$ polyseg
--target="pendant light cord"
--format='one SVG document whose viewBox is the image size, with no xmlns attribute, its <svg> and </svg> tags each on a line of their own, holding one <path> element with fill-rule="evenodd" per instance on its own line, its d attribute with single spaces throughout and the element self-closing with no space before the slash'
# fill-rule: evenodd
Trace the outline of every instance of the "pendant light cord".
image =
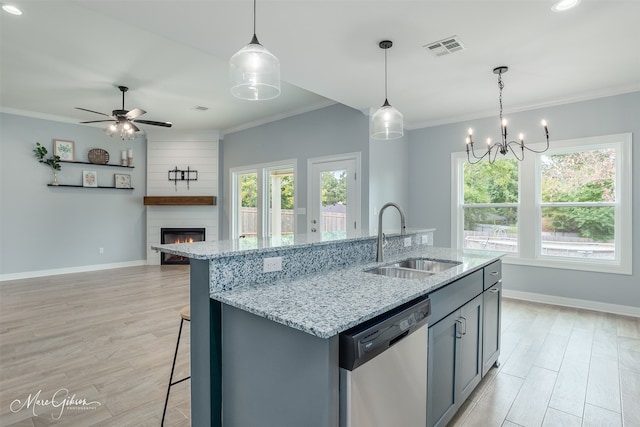
<svg viewBox="0 0 640 427">
<path fill-rule="evenodd" d="M 255 38 L 256 32 L 256 0 L 254 0 L 253 15 L 253 32 Z"/>
<path fill-rule="evenodd" d="M 387 93 L 387 49 L 384 49 L 385 59 L 385 102 L 388 98 Z"/>
</svg>

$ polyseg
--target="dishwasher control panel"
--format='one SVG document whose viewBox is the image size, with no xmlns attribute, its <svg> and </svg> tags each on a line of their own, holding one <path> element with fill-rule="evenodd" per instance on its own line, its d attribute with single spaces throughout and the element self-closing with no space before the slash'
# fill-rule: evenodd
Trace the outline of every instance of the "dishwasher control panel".
<svg viewBox="0 0 640 427">
<path fill-rule="evenodd" d="M 340 367 L 345 369 L 352 370 L 378 355 L 421 327 L 427 325 L 429 316 L 431 312 L 431 305 L 428 297 L 421 297 L 363 323 L 340 334 Z"/>
</svg>

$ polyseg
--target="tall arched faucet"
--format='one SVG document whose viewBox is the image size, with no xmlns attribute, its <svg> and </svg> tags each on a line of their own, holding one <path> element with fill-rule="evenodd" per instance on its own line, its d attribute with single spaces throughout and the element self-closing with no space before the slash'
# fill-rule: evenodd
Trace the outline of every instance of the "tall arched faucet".
<svg viewBox="0 0 640 427">
<path fill-rule="evenodd" d="M 405 215 L 403 210 L 397 203 L 389 202 L 382 206 L 379 212 L 378 223 L 377 251 L 376 260 L 378 262 L 383 262 L 384 255 L 383 254 L 383 244 L 384 236 L 382 231 L 382 227 L 383 213 L 385 209 L 391 206 L 395 207 L 398 211 L 400 215 L 401 223 L 401 234 L 404 235 L 405 231 Z"/>
</svg>

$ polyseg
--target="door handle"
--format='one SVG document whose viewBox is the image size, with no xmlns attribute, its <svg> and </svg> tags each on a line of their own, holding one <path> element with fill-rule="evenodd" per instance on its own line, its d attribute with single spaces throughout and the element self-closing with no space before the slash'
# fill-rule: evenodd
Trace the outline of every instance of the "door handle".
<svg viewBox="0 0 640 427">
<path fill-rule="evenodd" d="M 311 232 L 316 232 L 317 231 L 316 228 L 311 228 Z"/>
<path fill-rule="evenodd" d="M 317 222 L 314 218 L 312 221 L 311 219 L 311 224 L 316 224 Z"/>
</svg>

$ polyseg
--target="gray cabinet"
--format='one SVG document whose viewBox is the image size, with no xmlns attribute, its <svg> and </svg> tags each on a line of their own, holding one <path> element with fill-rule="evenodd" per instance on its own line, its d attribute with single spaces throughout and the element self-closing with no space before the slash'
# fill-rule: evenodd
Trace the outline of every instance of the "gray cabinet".
<svg viewBox="0 0 640 427">
<path fill-rule="evenodd" d="M 431 326 L 429 328 L 427 390 L 427 427 L 444 426 L 450 421 L 460 406 L 481 380 L 482 362 L 483 298 L 483 276 L 481 271 L 477 271 L 431 294 L 432 308 Z"/>
<path fill-rule="evenodd" d="M 501 305 L 502 291 L 501 268 L 501 261 L 497 261 L 484 268 L 484 278 L 483 307 L 483 332 L 482 350 L 483 357 L 482 374 L 483 378 L 493 365 L 497 365 L 500 352 L 501 330 Z"/>
</svg>

